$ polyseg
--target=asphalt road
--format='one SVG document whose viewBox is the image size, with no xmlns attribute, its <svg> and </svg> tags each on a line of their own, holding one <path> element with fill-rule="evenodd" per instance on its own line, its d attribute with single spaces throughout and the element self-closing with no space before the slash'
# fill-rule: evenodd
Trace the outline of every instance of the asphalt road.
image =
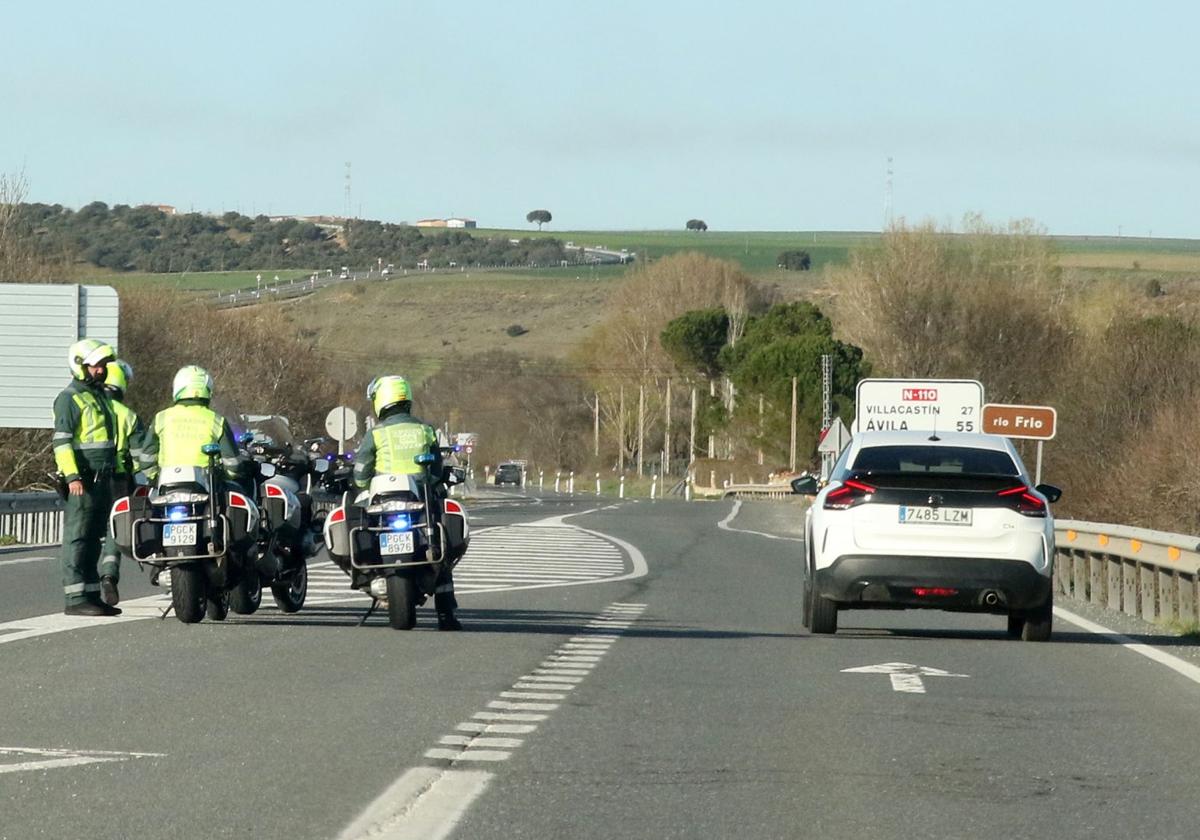
<svg viewBox="0 0 1200 840">
<path fill-rule="evenodd" d="M 811 637 L 799 626 L 799 509 L 787 505 L 730 503 L 606 502 L 513 496 L 475 505 L 478 535 L 461 567 L 463 634 L 437 633 L 424 609 L 415 632 L 392 632 L 380 616 L 357 628 L 363 605 L 323 568 L 312 604 L 294 616 L 266 609 L 254 616 L 188 627 L 139 605 L 154 591 L 126 570 L 127 622 L 87 619 L 62 627 L 54 561 L 7 562 L 55 552 L 0 555 L 0 838 L 435 838 L 962 838 L 982 836 L 1080 838 L 1194 838 L 1200 830 L 1200 678 L 1058 619 L 1054 642 L 1042 645 L 1009 640 L 1000 618 L 921 612 L 842 613 L 837 636 Z"/>
</svg>

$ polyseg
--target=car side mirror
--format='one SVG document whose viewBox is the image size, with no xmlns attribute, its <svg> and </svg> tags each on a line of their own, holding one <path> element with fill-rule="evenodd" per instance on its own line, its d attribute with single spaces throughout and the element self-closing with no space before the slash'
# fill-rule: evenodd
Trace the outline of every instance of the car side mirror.
<svg viewBox="0 0 1200 840">
<path fill-rule="evenodd" d="M 1053 504 L 1059 501 L 1062 495 L 1062 490 L 1054 485 L 1044 484 L 1039 484 L 1035 489 L 1045 497 L 1049 503 Z"/>
<path fill-rule="evenodd" d="M 817 477 L 809 475 L 797 478 L 791 481 L 792 493 L 802 495 L 815 496 L 819 491 Z"/>
</svg>

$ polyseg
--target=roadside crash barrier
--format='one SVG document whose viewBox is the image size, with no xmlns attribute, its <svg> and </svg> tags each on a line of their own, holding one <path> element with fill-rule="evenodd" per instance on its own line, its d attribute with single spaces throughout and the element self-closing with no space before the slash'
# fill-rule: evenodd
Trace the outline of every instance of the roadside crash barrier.
<svg viewBox="0 0 1200 840">
<path fill-rule="evenodd" d="M 1186 624 L 1200 623 L 1200 538 L 1191 536 L 1111 524 L 1071 520 L 1055 520 L 1056 544 L 1055 583 L 1057 593 L 1149 621 L 1176 621 Z"/>
<path fill-rule="evenodd" d="M 778 500 L 797 499 L 790 486 L 786 484 L 730 484 L 721 491 L 723 498 L 754 499 L 774 499 Z M 695 492 L 700 495 L 709 495 L 706 488 L 696 487 Z"/>
<path fill-rule="evenodd" d="M 60 543 L 62 538 L 63 504 L 56 493 L 0 493 L 0 537 L 11 537 L 19 544 L 40 546 Z"/>
</svg>

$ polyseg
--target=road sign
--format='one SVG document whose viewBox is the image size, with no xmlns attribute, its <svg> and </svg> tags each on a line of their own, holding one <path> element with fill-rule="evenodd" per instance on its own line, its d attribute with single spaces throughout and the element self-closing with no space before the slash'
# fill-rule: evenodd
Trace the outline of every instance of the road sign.
<svg viewBox="0 0 1200 840">
<path fill-rule="evenodd" d="M 53 402 L 71 378 L 67 366 L 67 349 L 80 338 L 95 338 L 122 350 L 118 343 L 119 303 L 117 294 L 111 287 L 65 284 L 2 283 L 0 287 L 0 428 L 50 429 L 53 425 Z"/>
<path fill-rule="evenodd" d="M 817 450 L 821 454 L 829 454 L 837 457 L 850 441 L 850 433 L 839 416 L 834 421 L 822 438 Z"/>
<path fill-rule="evenodd" d="M 343 443 L 352 439 L 358 434 L 358 421 L 356 411 L 343 405 L 335 408 L 327 415 L 325 423 L 326 432 L 333 438 Z"/>
<path fill-rule="evenodd" d="M 981 413 L 984 402 L 984 389 L 980 382 L 973 380 L 932 379 L 926 380 L 892 379 L 864 379 L 859 381 L 856 391 L 856 415 L 852 429 L 855 434 L 866 431 L 889 430 L 909 430 L 957 432 L 979 432 L 981 428 Z"/>
<path fill-rule="evenodd" d="M 1004 404 L 987 404 L 982 408 L 983 428 L 984 433 L 1001 435 L 1013 438 L 1044 440 L 1054 439 L 1056 432 L 1056 411 L 1053 407 Z"/>
</svg>

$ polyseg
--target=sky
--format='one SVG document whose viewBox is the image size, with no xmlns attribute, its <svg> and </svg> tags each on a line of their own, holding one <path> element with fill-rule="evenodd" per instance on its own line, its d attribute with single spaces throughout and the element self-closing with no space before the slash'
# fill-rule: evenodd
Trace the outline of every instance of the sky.
<svg viewBox="0 0 1200 840">
<path fill-rule="evenodd" d="M 488 227 L 525 227 L 528 210 L 549 209 L 552 229 L 673 229 L 700 217 L 714 230 L 878 230 L 885 224 L 890 162 L 892 216 L 954 228 L 970 212 L 996 222 L 1029 217 L 1054 234 L 1200 237 L 1200 48 L 1200 4 L 1185 2 L 1005 2 L 655 2 L 474 2 L 207 0 L 203 3 L 68 0 L 5 7 L 6 57 L 0 69 L 0 172 L 25 176 L 29 200 L 79 207 L 89 202 L 171 204 L 183 211 L 342 215 L 346 210 L 346 162 L 351 163 L 351 214 L 394 222 L 459 214 Z"/>
</svg>

